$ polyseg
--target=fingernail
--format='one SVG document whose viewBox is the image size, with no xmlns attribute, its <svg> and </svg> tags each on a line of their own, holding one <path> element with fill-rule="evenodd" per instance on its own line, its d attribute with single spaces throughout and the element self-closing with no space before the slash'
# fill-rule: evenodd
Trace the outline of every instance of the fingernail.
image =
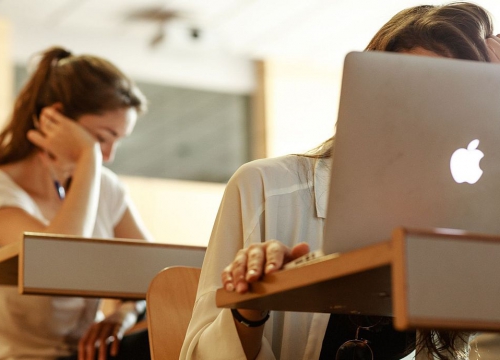
<svg viewBox="0 0 500 360">
<path fill-rule="evenodd" d="M 246 288 L 245 284 L 240 282 L 240 283 L 237 284 L 236 289 L 237 292 L 240 293 L 244 292 L 246 289 Z"/>
<path fill-rule="evenodd" d="M 230 292 L 234 291 L 234 285 L 232 283 L 228 283 L 227 285 L 226 283 L 226 290 Z"/>
<path fill-rule="evenodd" d="M 270 273 L 268 272 L 273 271 L 276 267 L 276 265 L 274 264 L 268 264 L 266 267 L 266 273 Z"/>
<path fill-rule="evenodd" d="M 246 280 L 247 282 L 250 281 L 256 277 L 257 273 L 257 271 L 255 270 L 249 270 L 246 275 Z"/>
</svg>

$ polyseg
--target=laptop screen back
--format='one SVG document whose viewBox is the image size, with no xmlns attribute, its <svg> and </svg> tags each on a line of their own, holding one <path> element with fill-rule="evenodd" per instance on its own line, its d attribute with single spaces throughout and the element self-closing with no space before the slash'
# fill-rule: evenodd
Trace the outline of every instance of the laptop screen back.
<svg viewBox="0 0 500 360">
<path fill-rule="evenodd" d="M 500 235 L 500 65 L 451 59 L 379 52 L 348 53 L 345 61 L 335 143 L 332 159 L 332 172 L 323 251 L 327 253 L 348 251 L 389 239 L 394 228 L 401 226 L 416 228 L 447 228 Z M 452 155 L 463 170 L 452 173 L 450 166 Z"/>
</svg>

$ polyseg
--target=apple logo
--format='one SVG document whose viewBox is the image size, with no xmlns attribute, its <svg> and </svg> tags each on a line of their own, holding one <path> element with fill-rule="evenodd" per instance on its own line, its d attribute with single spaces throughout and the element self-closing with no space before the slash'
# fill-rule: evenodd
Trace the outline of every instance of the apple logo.
<svg viewBox="0 0 500 360">
<path fill-rule="evenodd" d="M 478 150 L 479 140 L 476 139 L 471 141 L 467 147 L 467 149 L 463 148 L 458 149 L 452 154 L 450 162 L 450 168 L 453 179 L 458 183 L 466 182 L 470 184 L 476 183 L 484 172 L 480 168 L 479 163 L 484 155 L 482 151 Z"/>
</svg>

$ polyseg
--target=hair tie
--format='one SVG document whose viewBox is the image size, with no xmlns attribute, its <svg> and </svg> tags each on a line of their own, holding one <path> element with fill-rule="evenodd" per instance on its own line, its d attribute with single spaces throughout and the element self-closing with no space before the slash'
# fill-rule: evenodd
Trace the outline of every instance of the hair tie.
<svg viewBox="0 0 500 360">
<path fill-rule="evenodd" d="M 52 60 L 51 65 L 52 67 L 56 67 L 58 65 L 59 61 L 69 57 L 73 54 L 69 51 L 65 49 L 61 48 L 57 48 L 55 49 L 54 50 L 54 57 Z"/>
</svg>

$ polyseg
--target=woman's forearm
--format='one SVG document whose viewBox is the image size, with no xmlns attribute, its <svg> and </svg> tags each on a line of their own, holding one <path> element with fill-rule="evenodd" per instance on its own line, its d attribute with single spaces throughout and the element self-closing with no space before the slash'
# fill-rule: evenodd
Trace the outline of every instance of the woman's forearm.
<svg viewBox="0 0 500 360">
<path fill-rule="evenodd" d="M 255 359 L 259 353 L 262 345 L 262 340 L 264 328 L 264 325 L 256 327 L 249 327 L 240 322 L 236 319 L 234 319 L 236 328 L 244 351 L 247 359 Z M 238 312 L 246 319 L 253 321 L 258 321 L 263 319 L 266 315 L 267 311 L 254 310 L 238 309 Z"/>
<path fill-rule="evenodd" d="M 100 189 L 102 159 L 102 155 L 98 143 L 82 152 L 72 175 L 71 186 L 59 210 L 45 230 L 49 232 L 82 236 L 91 236 L 95 225 Z"/>
</svg>

